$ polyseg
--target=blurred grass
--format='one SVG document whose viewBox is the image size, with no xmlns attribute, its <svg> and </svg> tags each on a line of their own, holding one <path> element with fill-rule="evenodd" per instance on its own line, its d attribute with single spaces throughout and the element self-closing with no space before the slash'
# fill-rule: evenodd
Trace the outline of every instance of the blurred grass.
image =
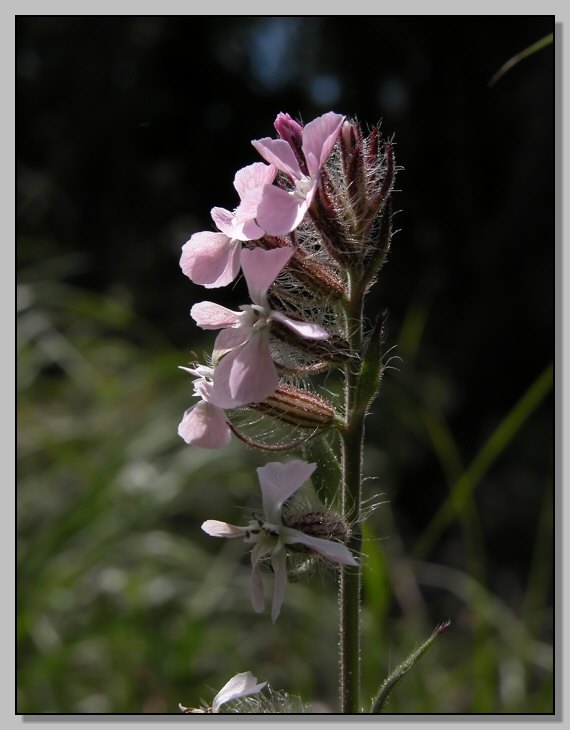
<svg viewBox="0 0 570 730">
<path fill-rule="evenodd" d="M 189 380 L 177 367 L 190 357 L 174 350 L 154 327 L 137 319 L 126 296 L 114 291 L 103 297 L 64 283 L 70 261 L 49 261 L 22 273 L 18 294 L 18 447 L 18 713 L 133 713 L 176 712 L 178 702 L 193 705 L 207 698 L 234 673 L 248 670 L 325 711 L 336 711 L 337 621 L 336 592 L 332 573 L 314 576 L 311 581 L 291 583 L 278 625 L 250 610 L 247 550 L 239 541 L 213 541 L 198 529 L 205 518 L 239 520 L 244 511 L 260 506 L 255 467 L 272 458 L 247 451 L 234 442 L 221 453 L 186 447 L 175 434 L 179 419 L 192 400 Z M 552 383 L 546 374 L 514 407 L 472 460 L 464 459 L 437 401 L 408 395 L 403 378 L 395 377 L 393 395 L 404 407 L 392 416 L 424 440 L 438 461 L 451 493 L 412 546 L 402 539 L 392 503 L 378 507 L 364 526 L 363 700 L 366 707 L 385 675 L 430 635 L 435 624 L 450 617 L 453 624 L 389 698 L 387 713 L 552 712 L 552 653 L 547 629 L 551 608 L 545 565 L 551 563 L 552 498 L 548 473 L 543 475 L 544 497 L 525 594 L 520 604 L 512 605 L 490 584 L 482 520 L 474 489 L 510 445 Z M 417 302 L 402 330 L 400 350 L 411 378 L 427 320 L 428 302 Z M 459 564 L 430 560 L 430 549 L 448 524 L 458 525 L 463 554 Z M 388 495 L 406 457 L 393 450 L 389 464 L 379 469 Z M 383 450 L 371 443 L 368 450 L 371 467 L 383 460 Z"/>
</svg>

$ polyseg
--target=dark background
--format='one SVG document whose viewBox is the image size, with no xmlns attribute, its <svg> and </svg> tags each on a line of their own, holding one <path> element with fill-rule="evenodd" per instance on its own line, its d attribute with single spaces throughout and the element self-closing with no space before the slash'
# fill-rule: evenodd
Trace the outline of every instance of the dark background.
<svg viewBox="0 0 570 730">
<path fill-rule="evenodd" d="M 458 461 L 467 467 L 491 433 L 553 359 L 554 315 L 553 46 L 522 60 L 491 87 L 489 81 L 505 61 L 554 30 L 551 16 L 143 17 L 21 17 L 16 18 L 18 259 L 21 282 L 33 285 L 41 271 L 61 283 L 125 305 L 135 319 L 118 337 L 148 359 L 167 349 L 185 363 L 189 351 L 206 343 L 187 315 L 192 303 L 207 296 L 182 275 L 178 266 L 181 245 L 195 232 L 213 228 L 208 212 L 215 205 L 232 209 L 238 200 L 231 184 L 235 170 L 258 159 L 249 140 L 274 135 L 273 120 L 280 110 L 307 121 L 331 109 L 371 125 L 381 121 L 384 135 L 394 137 L 399 171 L 394 199 L 396 229 L 390 259 L 370 300 L 370 311 L 389 309 L 387 348 L 397 344 L 398 369 L 387 373 L 382 396 L 368 423 L 369 471 L 380 476 L 405 553 L 410 552 L 449 491 L 421 417 L 427 409 L 453 436 Z M 523 604 L 536 549 L 539 522 L 553 486 L 553 395 L 544 400 L 497 458 L 477 489 L 475 508 L 486 562 L 466 572 L 484 574 L 487 587 L 515 611 Z M 458 522 L 445 528 L 427 554 L 431 560 L 466 569 Z M 43 362 L 34 387 L 66 378 L 57 362 Z M 26 477 L 53 457 L 26 454 L 21 472 Z M 548 609 L 536 623 L 537 637 L 549 642 L 551 625 Z M 243 288 L 216 293 L 216 300 L 239 305 Z M 24 707 L 44 711 L 32 699 L 32 680 L 24 678 Z M 434 592 L 435 620 L 450 606 Z M 70 711 L 75 705 L 53 700 L 51 711 Z M 27 666 L 35 652 L 24 640 L 22 655 Z M 118 335 L 103 321 L 100 338 Z M 182 529 L 172 514 L 168 523 L 175 531 Z M 52 399 L 38 390 L 26 397 Z"/>
</svg>

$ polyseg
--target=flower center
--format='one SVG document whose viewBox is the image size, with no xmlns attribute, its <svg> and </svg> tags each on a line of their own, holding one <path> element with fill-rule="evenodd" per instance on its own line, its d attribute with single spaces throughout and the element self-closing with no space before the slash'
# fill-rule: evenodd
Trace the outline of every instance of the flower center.
<svg viewBox="0 0 570 730">
<path fill-rule="evenodd" d="M 241 324 L 245 324 L 255 332 L 263 329 L 269 326 L 270 322 L 271 309 L 261 304 L 253 304 L 249 305 L 241 305 L 240 308 L 243 312 Z"/>
<path fill-rule="evenodd" d="M 293 192 L 293 196 L 301 200 L 305 200 L 308 194 L 313 186 L 313 182 L 312 178 L 308 176 L 305 176 L 295 182 L 295 189 Z"/>
</svg>

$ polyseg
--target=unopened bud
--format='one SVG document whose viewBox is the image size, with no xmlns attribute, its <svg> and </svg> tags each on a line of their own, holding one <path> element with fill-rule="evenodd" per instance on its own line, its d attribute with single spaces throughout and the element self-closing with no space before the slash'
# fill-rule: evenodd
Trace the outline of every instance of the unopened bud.
<svg viewBox="0 0 570 730">
<path fill-rule="evenodd" d="M 293 244 L 294 252 L 287 266 L 287 271 L 315 295 L 326 301 L 333 299 L 340 300 L 346 295 L 346 287 L 341 278 L 329 267 L 319 262 L 296 243 L 295 231 L 290 234 L 291 244 L 281 237 L 266 235 L 259 239 L 256 243 L 266 249 L 281 248 Z"/>
<path fill-rule="evenodd" d="M 361 253 L 359 248 L 347 233 L 346 229 L 339 217 L 336 209 L 324 186 L 321 186 L 314 197 L 311 209 L 311 217 L 317 229 L 321 235 L 322 241 L 328 253 L 345 268 L 350 270 L 359 262 Z"/>
<path fill-rule="evenodd" d="M 382 163 L 382 181 L 378 190 L 371 198 L 369 202 L 369 207 L 368 216 L 369 220 L 381 213 L 386 202 L 389 198 L 393 188 L 395 179 L 395 162 L 393 146 L 391 143 L 387 143 L 385 148 L 384 159 Z"/>
<path fill-rule="evenodd" d="M 334 410 L 328 402 L 311 392 L 290 386 L 280 385 L 273 394 L 260 403 L 251 404 L 249 407 L 257 411 L 262 412 L 286 423 L 303 428 L 318 429 L 324 429 L 331 426 L 335 421 L 337 417 Z"/>
<path fill-rule="evenodd" d="M 346 523 L 338 516 L 326 511 L 310 511 L 282 515 L 283 524 L 288 527 L 298 530 L 310 536 L 328 540 L 336 540 L 342 542 L 346 542 L 348 531 Z M 308 552 L 310 549 L 303 545 L 299 544 L 287 545 L 292 549 L 299 552 Z"/>
<path fill-rule="evenodd" d="M 305 157 L 302 150 L 302 139 L 303 127 L 297 122 L 287 113 L 279 113 L 275 119 L 274 126 L 280 138 L 286 141 L 291 147 L 304 175 L 308 175 Z"/>
</svg>

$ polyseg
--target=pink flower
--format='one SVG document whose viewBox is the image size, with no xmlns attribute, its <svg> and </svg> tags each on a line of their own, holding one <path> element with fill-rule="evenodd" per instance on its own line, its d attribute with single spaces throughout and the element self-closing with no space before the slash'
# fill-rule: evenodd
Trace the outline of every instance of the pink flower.
<svg viewBox="0 0 570 730">
<path fill-rule="evenodd" d="M 225 286 L 235 279 L 239 271 L 242 241 L 258 240 L 266 233 L 255 221 L 258 206 L 264 186 L 271 183 L 275 178 L 276 170 L 273 166 L 262 163 L 255 163 L 237 171 L 234 180 L 234 186 L 240 197 L 240 205 L 233 213 L 223 208 L 215 207 L 210 212 L 219 232 L 204 231 L 194 234 L 188 242 L 184 244 L 180 261 L 181 270 L 195 283 L 209 288 Z"/>
<path fill-rule="evenodd" d="M 278 115 L 275 125 L 282 139 L 265 138 L 258 140 L 252 140 L 252 144 L 265 160 L 287 175 L 295 188 L 290 192 L 273 185 L 266 185 L 263 189 L 263 194 L 257 210 L 257 222 L 267 232 L 273 235 L 281 235 L 291 232 L 300 224 L 311 204 L 320 178 L 320 171 L 331 152 L 339 136 L 344 116 L 333 112 L 328 112 L 302 127 L 287 115 L 283 114 Z"/>
<path fill-rule="evenodd" d="M 220 448 L 228 444 L 231 437 L 231 433 L 224 410 L 216 405 L 211 401 L 212 393 L 212 379 L 214 372 L 214 368 L 200 365 L 194 369 L 182 367 L 182 369 L 196 376 L 194 383 L 194 394 L 202 399 L 195 405 L 186 411 L 178 428 L 178 434 L 187 443 L 210 449 Z"/>
<path fill-rule="evenodd" d="M 253 608 L 257 612 L 263 611 L 264 605 L 263 588 L 259 561 L 269 554 L 275 578 L 272 602 L 272 619 L 274 623 L 280 612 L 287 584 L 286 545 L 303 545 L 332 562 L 342 565 L 357 565 L 356 560 L 345 545 L 337 541 L 314 537 L 303 532 L 284 525 L 282 517 L 282 509 L 284 504 L 312 474 L 317 465 L 298 460 L 284 464 L 273 462 L 257 469 L 262 493 L 263 516 L 251 520 L 246 526 L 242 527 L 215 520 L 207 520 L 201 527 L 207 534 L 217 537 L 243 537 L 245 542 L 254 545 L 251 555 L 252 573 L 251 595 Z"/>
<path fill-rule="evenodd" d="M 279 380 L 270 349 L 270 326 L 273 321 L 281 323 L 301 337 L 320 340 L 328 338 L 328 333 L 320 325 L 295 320 L 271 308 L 267 296 L 268 289 L 292 256 L 294 249 L 287 247 L 269 250 L 260 249 L 243 250 L 241 258 L 242 267 L 252 301 L 252 305 L 242 305 L 237 313 L 213 302 L 205 301 L 194 305 L 191 310 L 191 316 L 202 329 L 222 329 L 216 339 L 214 347 L 214 359 L 217 363 L 211 395 L 211 401 L 221 408 L 237 407 L 262 401 L 276 390 Z"/>
</svg>

